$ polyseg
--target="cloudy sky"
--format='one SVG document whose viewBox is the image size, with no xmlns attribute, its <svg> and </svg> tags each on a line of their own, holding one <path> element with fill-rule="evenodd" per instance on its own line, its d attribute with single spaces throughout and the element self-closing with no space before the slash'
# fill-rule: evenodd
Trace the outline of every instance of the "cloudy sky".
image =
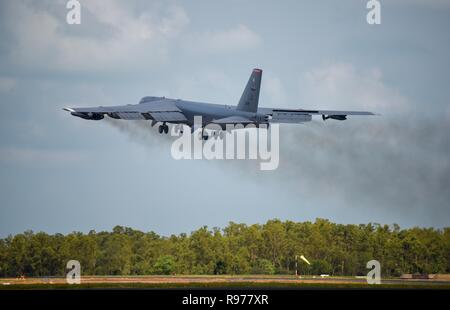
<svg viewBox="0 0 450 310">
<path fill-rule="evenodd" d="M 82 25 L 67 25 L 66 20 L 66 0 L 44 0 L 40 1 L 0 0 L 0 237 L 30 229 L 52 233 L 109 229 L 118 224 L 165 234 L 188 232 L 203 225 L 224 227 L 228 222 L 262 223 L 271 218 L 299 221 L 327 218 L 338 223 L 397 223 L 404 227 L 419 226 L 445 227 L 450 225 L 450 35 L 450 0 L 398 0 L 382 1 L 380 26 L 367 25 L 365 0 L 328 1 L 143 1 L 96 0 L 82 1 Z M 92 122 L 69 116 L 61 107 L 131 104 L 148 94 L 218 103 L 236 104 L 253 67 L 264 69 L 260 106 L 371 110 L 381 115 L 374 117 L 352 118 L 344 122 L 316 120 L 300 126 L 281 126 L 280 165 L 276 171 L 259 171 L 255 161 L 174 161 L 170 155 L 170 140 L 141 125 L 108 121 Z"/>
</svg>

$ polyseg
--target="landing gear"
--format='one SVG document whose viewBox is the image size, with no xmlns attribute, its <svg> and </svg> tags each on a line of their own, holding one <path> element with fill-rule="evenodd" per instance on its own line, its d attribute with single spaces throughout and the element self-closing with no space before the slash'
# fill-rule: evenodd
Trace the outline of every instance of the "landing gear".
<svg viewBox="0 0 450 310">
<path fill-rule="evenodd" d="M 225 136 L 225 132 L 221 130 L 213 131 L 212 130 L 210 134 L 205 130 L 203 128 L 202 130 L 199 134 L 199 139 L 205 140 L 205 141 L 209 139 L 210 137 L 216 139 L 220 138 L 218 139 L 223 140 Z"/>
<path fill-rule="evenodd" d="M 220 140 L 223 140 L 225 134 L 224 133 L 221 129 L 220 131 L 214 131 L 213 130 L 212 135 L 216 141 L 219 137 Z"/>
<path fill-rule="evenodd" d="M 199 140 L 204 140 L 204 141 L 208 140 L 209 136 L 207 132 L 206 132 L 203 127 L 201 131 L 200 131 L 198 136 Z"/>
<path fill-rule="evenodd" d="M 202 134 L 202 138 L 204 141 L 208 140 L 209 136 L 207 132 L 203 130 L 202 131 L 201 136 Z"/>
<path fill-rule="evenodd" d="M 163 124 L 159 126 L 158 131 L 161 135 L 163 133 L 167 134 L 169 130 L 168 125 L 165 123 L 163 123 Z"/>
</svg>

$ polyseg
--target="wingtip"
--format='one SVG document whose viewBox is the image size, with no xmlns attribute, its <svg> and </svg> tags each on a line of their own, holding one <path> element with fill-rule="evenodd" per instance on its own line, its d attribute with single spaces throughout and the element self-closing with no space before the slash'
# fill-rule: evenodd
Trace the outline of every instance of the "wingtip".
<svg viewBox="0 0 450 310">
<path fill-rule="evenodd" d="M 70 112 L 74 112 L 76 111 L 71 108 L 69 107 L 64 107 L 63 110 Z"/>
</svg>

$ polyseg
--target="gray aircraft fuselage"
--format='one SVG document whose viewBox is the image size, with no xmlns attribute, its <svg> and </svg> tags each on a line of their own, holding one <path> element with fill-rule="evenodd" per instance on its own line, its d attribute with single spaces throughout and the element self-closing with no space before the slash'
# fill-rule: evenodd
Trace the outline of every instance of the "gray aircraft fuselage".
<svg viewBox="0 0 450 310">
<path fill-rule="evenodd" d="M 242 111 L 238 110 L 236 106 L 228 105 L 206 103 L 191 101 L 179 100 L 175 100 L 175 104 L 182 112 L 188 120 L 187 124 L 190 126 L 194 123 L 194 116 L 202 116 L 203 125 L 209 124 L 214 120 L 228 117 L 239 116 L 246 118 L 250 120 L 255 124 L 267 124 L 266 115 L 272 111 L 272 109 L 264 108 L 258 108 L 257 112 L 252 112 Z"/>
</svg>

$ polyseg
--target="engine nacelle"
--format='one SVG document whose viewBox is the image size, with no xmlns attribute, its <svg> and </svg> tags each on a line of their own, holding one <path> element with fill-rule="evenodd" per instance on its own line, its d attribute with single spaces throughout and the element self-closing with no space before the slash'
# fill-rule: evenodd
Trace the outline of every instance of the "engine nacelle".
<svg viewBox="0 0 450 310">
<path fill-rule="evenodd" d="M 100 120 L 104 118 L 104 116 L 103 114 L 88 112 L 89 113 L 75 112 L 71 112 L 71 115 L 75 116 L 88 120 Z"/>
<path fill-rule="evenodd" d="M 325 121 L 327 119 L 333 119 L 342 121 L 347 119 L 347 115 L 327 115 L 329 116 L 322 115 L 322 119 Z"/>
</svg>

